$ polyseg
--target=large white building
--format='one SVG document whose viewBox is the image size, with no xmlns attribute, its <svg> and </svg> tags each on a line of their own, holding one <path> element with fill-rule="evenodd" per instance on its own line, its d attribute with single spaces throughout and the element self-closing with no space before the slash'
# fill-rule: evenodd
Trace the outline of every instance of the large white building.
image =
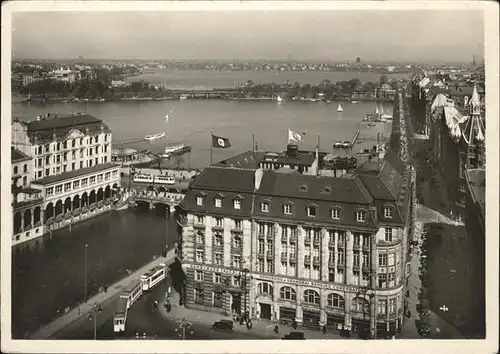
<svg viewBox="0 0 500 354">
<path fill-rule="evenodd" d="M 187 276 L 185 294 L 187 306 L 216 312 L 249 311 L 252 317 L 274 321 L 287 320 L 301 325 L 331 330 L 346 329 L 384 335 L 402 330 L 406 284 L 410 269 L 409 248 L 414 176 L 412 169 L 404 164 L 394 152 L 388 151 L 378 168 L 351 173 L 338 177 L 305 174 L 292 169 L 264 170 L 258 153 L 246 154 L 240 161 L 208 167 L 194 180 L 180 206 L 179 222 L 182 226 L 182 262 Z"/>
<path fill-rule="evenodd" d="M 14 121 L 12 125 L 12 146 L 21 165 L 25 160 L 28 167 L 23 170 L 22 183 L 27 182 L 24 186 L 27 191 L 36 191 L 36 195 L 44 200 L 40 207 L 40 221 L 42 225 L 42 233 L 92 216 L 111 208 L 113 194 L 120 186 L 119 166 L 111 163 L 111 145 L 112 135 L 108 126 L 101 120 L 91 116 L 79 114 L 67 117 L 46 116 L 30 122 Z M 25 213 L 14 206 L 14 232 L 25 229 Z M 13 237 L 13 243 L 20 243 L 32 238 L 28 235 L 17 232 Z M 13 158 L 13 174 L 19 173 L 19 168 Z M 37 216 L 38 208 L 34 212 Z"/>
</svg>

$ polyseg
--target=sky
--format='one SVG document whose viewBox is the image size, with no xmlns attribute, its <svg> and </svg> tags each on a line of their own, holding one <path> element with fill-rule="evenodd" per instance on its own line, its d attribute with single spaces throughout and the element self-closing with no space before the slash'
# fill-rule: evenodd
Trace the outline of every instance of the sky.
<svg viewBox="0 0 500 354">
<path fill-rule="evenodd" d="M 429 10 L 425 11 L 383 10 L 333 10 L 281 11 L 262 11 L 148 12 L 30 12 L 13 14 L 12 52 L 15 59 L 72 59 L 81 56 L 88 59 L 222 59 L 249 60 L 253 59 L 286 60 L 289 55 L 295 60 L 323 60 L 334 61 L 355 60 L 358 56 L 367 61 L 417 61 L 470 62 L 474 52 L 478 58 L 482 58 L 484 51 L 484 23 L 482 11 L 470 10 Z"/>
</svg>

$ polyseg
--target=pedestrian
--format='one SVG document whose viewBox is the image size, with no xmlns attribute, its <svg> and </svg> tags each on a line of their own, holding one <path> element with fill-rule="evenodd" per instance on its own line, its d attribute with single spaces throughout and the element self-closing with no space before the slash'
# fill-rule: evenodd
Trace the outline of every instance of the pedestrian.
<svg viewBox="0 0 500 354">
<path fill-rule="evenodd" d="M 278 334 L 279 334 L 279 329 L 278 325 L 275 325 L 274 330 L 275 333 Z"/>
<path fill-rule="evenodd" d="M 80 306 L 79 308 L 78 306 L 77 313 L 79 317 L 81 314 Z"/>
</svg>

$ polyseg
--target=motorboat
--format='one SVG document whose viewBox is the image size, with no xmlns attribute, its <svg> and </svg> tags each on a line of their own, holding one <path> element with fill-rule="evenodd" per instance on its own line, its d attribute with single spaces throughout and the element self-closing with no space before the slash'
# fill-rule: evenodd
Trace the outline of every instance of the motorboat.
<svg viewBox="0 0 500 354">
<path fill-rule="evenodd" d="M 162 133 L 147 135 L 145 136 L 145 140 L 151 141 L 163 138 L 166 136 L 165 132 L 162 132 Z"/>
<path fill-rule="evenodd" d="M 181 143 L 182 144 L 177 144 L 168 146 L 165 148 L 165 152 L 164 155 L 169 155 L 167 156 L 174 155 L 178 155 L 186 153 L 191 151 L 191 147 Z"/>
<path fill-rule="evenodd" d="M 283 100 L 278 94 L 277 99 L 277 103 L 281 103 Z"/>
</svg>

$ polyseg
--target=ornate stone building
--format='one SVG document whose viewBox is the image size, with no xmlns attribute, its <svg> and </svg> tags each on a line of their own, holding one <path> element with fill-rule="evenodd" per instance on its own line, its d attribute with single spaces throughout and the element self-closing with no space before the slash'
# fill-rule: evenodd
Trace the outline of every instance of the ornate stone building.
<svg viewBox="0 0 500 354">
<path fill-rule="evenodd" d="M 303 326 L 318 327 L 324 326 L 331 330 L 346 328 L 357 331 L 366 330 L 382 335 L 401 330 L 407 277 L 410 271 L 408 251 L 409 247 L 414 177 L 411 167 L 405 165 L 393 151 L 389 150 L 379 168 L 337 177 L 303 174 L 291 169 L 263 170 L 256 154 L 252 157 L 255 166 L 233 167 L 212 166 L 205 169 L 192 183 L 181 205 L 179 222 L 182 226 L 182 261 L 187 277 L 185 295 L 187 306 L 216 312 L 249 311 L 252 317 L 274 321 L 287 320 Z M 233 160 L 232 166 L 241 165 Z"/>
</svg>

